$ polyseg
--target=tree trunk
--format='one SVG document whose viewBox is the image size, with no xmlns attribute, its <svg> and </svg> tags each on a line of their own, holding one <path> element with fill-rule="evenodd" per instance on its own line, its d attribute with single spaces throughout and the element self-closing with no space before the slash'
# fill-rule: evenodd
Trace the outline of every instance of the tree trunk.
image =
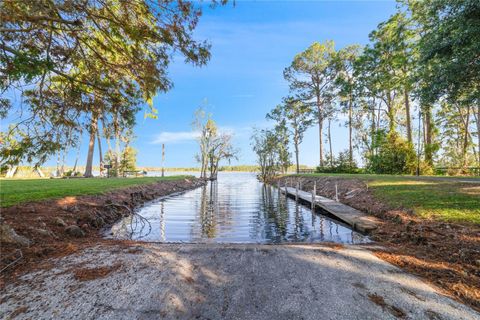
<svg viewBox="0 0 480 320">
<path fill-rule="evenodd" d="M 432 138 L 433 133 L 432 118 L 431 110 L 431 106 L 427 106 L 423 108 L 424 120 L 425 141 L 424 146 L 425 161 L 428 166 L 433 167 L 433 151 L 432 147 L 433 137 Z"/>
<path fill-rule="evenodd" d="M 411 119 L 410 112 L 409 93 L 405 88 L 404 93 L 405 105 L 406 119 L 407 135 L 407 139 L 410 144 L 413 144 L 412 134 Z"/>
<path fill-rule="evenodd" d="M 103 157 L 101 144 L 101 140 L 99 130 L 97 130 L 97 139 L 99 151 L 99 162 L 102 162 L 103 161 Z"/>
<path fill-rule="evenodd" d="M 201 158 L 201 176 L 199 176 L 203 179 L 206 179 L 207 177 L 208 160 L 207 155 L 205 149 L 207 148 L 203 147 L 201 150 L 202 153 Z"/>
<path fill-rule="evenodd" d="M 333 167 L 333 154 L 332 150 L 331 135 L 331 119 L 328 119 L 328 138 L 329 144 L 330 162 L 330 167 Z"/>
<path fill-rule="evenodd" d="M 65 166 L 66 158 L 68 151 L 70 148 L 70 143 L 68 142 L 66 147 L 62 152 L 62 159 L 60 168 L 60 172 L 63 177 L 65 170 Z M 69 138 L 68 138 L 69 140 L 71 139 Z"/>
<path fill-rule="evenodd" d="M 111 167 L 110 176 L 116 177 L 120 177 L 120 169 L 119 171 L 120 163 L 120 135 L 121 131 L 118 116 L 117 110 L 114 110 L 112 118 L 113 136 L 111 136 L 111 132 L 109 129 L 109 136 L 107 142 L 110 150 L 109 155 L 109 159 Z M 113 149 L 111 143 L 110 138 L 114 139 L 114 144 Z"/>
<path fill-rule="evenodd" d="M 80 140 L 79 144 L 77 148 L 76 156 L 74 166 L 72 170 L 72 174 L 75 175 L 78 162 L 80 155 L 81 146 L 82 136 L 82 132 L 81 130 L 79 135 L 80 137 L 79 141 Z"/>
<path fill-rule="evenodd" d="M 421 140 L 422 142 L 424 147 L 426 143 L 426 124 L 425 117 L 422 112 L 421 114 L 418 115 L 421 117 L 421 121 L 420 121 L 422 125 L 421 128 L 422 128 L 421 131 L 421 139 L 419 137 L 419 141 Z M 419 126 L 419 130 L 420 131 L 420 128 Z"/>
<path fill-rule="evenodd" d="M 374 151 L 376 142 L 375 136 L 376 138 L 376 119 L 375 108 L 376 104 L 374 99 L 373 101 L 373 106 L 371 112 L 371 133 L 370 131 L 371 138 L 371 142 L 370 155 L 372 156 L 374 155 Z"/>
<path fill-rule="evenodd" d="M 59 149 L 57 153 L 56 171 L 56 177 L 60 177 L 61 176 L 60 169 L 61 156 L 61 152 Z"/>
<path fill-rule="evenodd" d="M 320 167 L 324 167 L 323 158 L 323 136 L 322 138 L 323 132 L 323 115 L 321 103 L 319 93 L 317 93 L 316 97 L 317 109 L 318 113 L 319 133 L 319 145 L 320 149 L 319 151 L 320 163 Z"/>
<path fill-rule="evenodd" d="M 476 122 L 477 132 L 477 146 L 478 150 L 477 155 L 477 165 L 480 169 L 480 101 L 478 101 L 477 104 L 476 116 L 474 112 L 474 114 Z"/>
<path fill-rule="evenodd" d="M 214 161 L 213 156 L 210 156 L 209 161 L 209 168 L 210 174 L 209 178 L 212 179 L 214 174 Z"/>
<path fill-rule="evenodd" d="M 115 168 L 117 168 L 117 175 L 120 175 L 119 169 L 120 163 L 120 158 L 121 154 L 120 147 L 120 140 L 119 136 L 116 137 L 115 148 L 115 161 L 114 159 Z"/>
<path fill-rule="evenodd" d="M 105 138 L 107 146 L 106 155 L 108 155 L 108 158 L 110 162 L 110 163 L 107 164 L 111 164 L 112 160 L 112 154 L 111 137 L 111 133 L 107 131 L 104 132 L 107 133 L 107 132 L 109 133 L 105 135 Z M 102 126 L 105 130 L 106 127 L 105 124 L 104 117 L 101 117 L 101 122 Z"/>
<path fill-rule="evenodd" d="M 65 148 L 63 149 L 62 154 L 62 160 L 60 170 L 61 175 L 63 176 L 65 171 L 65 169 L 66 157 L 71 145 L 71 140 L 72 130 L 74 129 L 69 129 L 67 135 L 67 144 Z"/>
<path fill-rule="evenodd" d="M 375 133 L 377 134 L 379 131 L 381 127 L 381 122 L 382 116 L 381 118 L 382 113 L 381 106 L 381 101 L 378 105 L 377 113 L 376 118 L 376 129 Z"/>
<path fill-rule="evenodd" d="M 462 152 L 463 158 L 463 167 L 466 167 L 468 163 L 467 158 L 468 143 L 469 133 L 470 112 L 470 106 L 467 107 L 467 112 L 465 120 L 464 135 Z"/>
<path fill-rule="evenodd" d="M 112 158 L 112 152 L 113 152 L 110 139 L 109 137 L 106 137 L 107 146 L 107 150 L 106 154 L 108 155 L 108 158 L 111 164 Z"/>
<path fill-rule="evenodd" d="M 320 167 L 322 167 L 324 166 L 323 157 L 323 123 L 323 119 L 320 119 L 319 117 L 319 130 L 320 148 Z"/>
<path fill-rule="evenodd" d="M 99 173 L 101 177 L 103 177 L 104 167 L 102 150 L 100 134 L 100 130 L 98 128 L 97 131 L 97 140 L 99 152 Z"/>
<path fill-rule="evenodd" d="M 89 146 L 88 150 L 86 166 L 84 176 L 87 177 L 93 177 L 92 171 L 93 159 L 95 140 L 97 129 L 97 120 L 98 116 L 96 114 L 92 113 L 91 122 L 89 130 L 90 135 Z"/>
<path fill-rule="evenodd" d="M 68 147 L 64 149 L 62 153 L 62 160 L 60 168 L 60 172 L 63 177 L 65 171 L 65 167 L 66 157 L 69 147 L 69 145 L 66 146 Z"/>
<path fill-rule="evenodd" d="M 349 160 L 351 166 L 353 162 L 353 154 L 352 135 L 352 112 L 353 114 L 352 105 L 352 100 L 350 97 L 348 113 L 349 120 L 348 118 L 349 134 Z"/>
<path fill-rule="evenodd" d="M 396 128 L 395 121 L 395 111 L 390 91 L 387 96 L 387 107 L 389 122 L 389 133 L 390 133 L 394 132 Z"/>
<path fill-rule="evenodd" d="M 298 137 L 297 133 L 295 133 L 294 140 L 295 153 L 296 161 L 296 172 L 298 175 L 300 170 L 299 165 L 299 148 Z"/>
<path fill-rule="evenodd" d="M 205 180 L 207 178 L 207 174 L 209 165 L 209 160 L 208 156 L 206 156 L 204 166 L 204 176 Z"/>
<path fill-rule="evenodd" d="M 217 159 L 215 163 L 215 168 L 214 172 L 215 176 L 215 180 L 217 180 L 218 176 L 218 172 L 219 164 L 220 159 Z"/>
</svg>

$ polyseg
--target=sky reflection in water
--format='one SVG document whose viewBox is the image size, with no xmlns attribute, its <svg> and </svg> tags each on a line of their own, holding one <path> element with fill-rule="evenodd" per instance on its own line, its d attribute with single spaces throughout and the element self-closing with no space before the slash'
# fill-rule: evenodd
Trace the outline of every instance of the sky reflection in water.
<svg viewBox="0 0 480 320">
<path fill-rule="evenodd" d="M 309 207 L 298 203 L 278 193 L 278 189 L 259 183 L 253 173 L 221 173 L 217 182 L 210 183 L 206 186 L 177 195 L 174 195 L 148 203 L 137 212 L 150 222 L 144 225 L 137 218 L 127 217 L 112 227 L 113 238 L 128 238 L 146 241 L 171 242 L 206 242 L 229 243 L 271 243 L 294 242 L 315 242 L 328 241 L 342 243 L 357 243 L 368 242 L 367 238 L 343 225 L 318 213 L 313 213 Z"/>
</svg>

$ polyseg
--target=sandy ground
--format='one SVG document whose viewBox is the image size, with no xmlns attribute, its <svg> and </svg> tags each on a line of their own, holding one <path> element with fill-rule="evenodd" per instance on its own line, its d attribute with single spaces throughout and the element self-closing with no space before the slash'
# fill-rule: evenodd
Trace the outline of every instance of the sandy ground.
<svg viewBox="0 0 480 320">
<path fill-rule="evenodd" d="M 0 318 L 31 319 L 398 319 L 480 319 L 480 314 L 466 306 L 440 294 L 419 279 L 379 259 L 360 246 L 318 245 L 247 245 L 163 244 L 136 243 L 129 245 L 101 245 L 52 261 L 51 268 L 28 273 L 6 287 L 0 305 Z"/>
</svg>

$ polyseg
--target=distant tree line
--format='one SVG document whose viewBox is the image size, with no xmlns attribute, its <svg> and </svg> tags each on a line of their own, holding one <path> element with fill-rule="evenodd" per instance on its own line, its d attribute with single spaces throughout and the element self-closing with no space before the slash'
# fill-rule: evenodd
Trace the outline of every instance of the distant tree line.
<svg viewBox="0 0 480 320">
<path fill-rule="evenodd" d="M 337 51 L 333 41 L 317 42 L 295 56 L 290 66 L 285 69 L 284 76 L 290 87 L 289 95 L 266 116 L 275 122 L 274 129 L 257 131 L 253 139 L 254 150 L 257 154 L 259 165 L 274 166 L 267 170 L 281 172 L 290 160 L 289 143 L 293 144 L 297 169 L 299 149 L 305 131 L 313 125 L 318 125 L 319 145 L 319 172 L 357 172 L 356 154 L 362 159 L 367 172 L 397 174 L 414 173 L 419 169 L 422 174 L 431 174 L 435 165 L 458 168 L 457 173 L 465 173 L 468 166 L 480 166 L 480 2 L 475 0 L 406 0 L 398 2 L 398 11 L 369 34 L 370 43 L 365 46 L 349 45 Z M 335 156 L 332 151 L 333 139 L 330 129 L 333 123 L 343 123 L 348 129 L 348 149 Z"/>
</svg>

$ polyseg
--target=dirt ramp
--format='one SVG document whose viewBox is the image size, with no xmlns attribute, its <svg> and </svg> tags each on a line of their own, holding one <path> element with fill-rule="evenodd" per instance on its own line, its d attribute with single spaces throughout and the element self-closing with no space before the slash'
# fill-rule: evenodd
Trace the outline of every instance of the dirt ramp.
<svg viewBox="0 0 480 320">
<path fill-rule="evenodd" d="M 379 259 L 369 252 L 357 246 L 319 245 L 276 245 L 139 244 L 99 246 L 54 261 L 51 269 L 26 274 L 15 284 L 8 286 L 0 307 L 0 317 L 5 318 L 14 313 L 18 319 L 173 319 L 391 319 L 477 319 L 480 315 L 473 310 L 440 294 L 422 281 Z"/>
</svg>

